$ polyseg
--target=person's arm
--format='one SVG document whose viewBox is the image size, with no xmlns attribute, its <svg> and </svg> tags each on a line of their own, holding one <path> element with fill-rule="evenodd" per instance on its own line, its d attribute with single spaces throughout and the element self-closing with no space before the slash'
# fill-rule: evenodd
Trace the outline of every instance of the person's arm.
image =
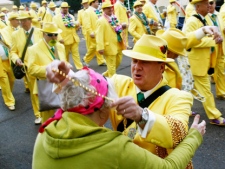
<svg viewBox="0 0 225 169">
<path fill-rule="evenodd" d="M 134 18 L 132 17 L 131 16 L 129 25 L 128 29 L 129 33 L 136 39 L 137 39 L 137 40 L 141 38 L 141 35 L 136 31 L 137 25 L 137 23 L 136 23 Z"/>
</svg>

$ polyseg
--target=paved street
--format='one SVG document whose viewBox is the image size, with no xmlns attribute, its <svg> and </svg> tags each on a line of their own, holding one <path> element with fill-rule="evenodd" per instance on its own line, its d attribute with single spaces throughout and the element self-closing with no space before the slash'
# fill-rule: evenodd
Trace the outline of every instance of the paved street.
<svg viewBox="0 0 225 169">
<path fill-rule="evenodd" d="M 2 97 L 0 97 L 0 169 L 31 169 L 32 159 L 32 153 L 35 140 L 36 136 L 38 132 L 39 125 L 34 125 L 34 117 L 29 96 L 30 95 L 24 92 L 24 88 L 23 81 L 19 80 L 16 80 L 14 90 L 13 92 L 16 99 L 16 111 L 9 111 L 7 107 L 3 103 Z M 207 124 L 207 131 L 204 137 L 204 141 L 202 145 L 197 152 L 193 159 L 195 169 L 225 169 L 225 127 L 221 127 L 210 125 L 202 107 L 201 103 L 195 101 L 194 103 L 193 110 L 201 114 L 201 119 L 206 120 Z M 117 73 L 120 74 L 130 75 L 130 59 L 124 56 L 123 61 L 118 70 Z M 90 67 L 97 71 L 103 73 L 106 69 L 106 67 L 98 67 L 95 59 L 90 63 Z M 216 99 L 216 104 L 225 117 L 225 101 L 221 101 Z M 86 52 L 85 45 L 85 41 L 81 39 L 80 48 L 80 52 L 82 58 Z M 215 92 L 215 88 L 212 84 L 212 91 Z M 193 117 L 190 117 L 190 124 L 192 123 Z M 110 127 L 110 124 L 106 125 Z"/>
</svg>

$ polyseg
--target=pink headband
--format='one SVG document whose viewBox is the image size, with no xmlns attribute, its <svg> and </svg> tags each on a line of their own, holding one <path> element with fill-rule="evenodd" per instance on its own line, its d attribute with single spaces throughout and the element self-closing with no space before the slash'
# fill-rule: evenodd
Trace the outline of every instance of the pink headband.
<svg viewBox="0 0 225 169">
<path fill-rule="evenodd" d="M 107 81 L 104 76 L 87 67 L 84 67 L 83 70 L 87 70 L 89 74 L 90 78 L 90 85 L 91 85 L 95 88 L 97 93 L 101 95 L 106 96 L 108 91 L 108 85 Z M 83 114 L 83 115 L 90 114 L 100 109 L 102 106 L 104 102 L 104 98 L 100 96 L 96 95 L 95 99 L 89 105 L 85 107 L 81 106 L 68 109 L 69 112 L 73 112 Z M 56 120 L 60 120 L 64 111 L 62 109 L 58 109 L 55 113 L 53 117 L 49 118 L 46 122 L 43 123 L 39 130 L 39 132 L 43 132 L 45 127 L 53 121 Z"/>
</svg>

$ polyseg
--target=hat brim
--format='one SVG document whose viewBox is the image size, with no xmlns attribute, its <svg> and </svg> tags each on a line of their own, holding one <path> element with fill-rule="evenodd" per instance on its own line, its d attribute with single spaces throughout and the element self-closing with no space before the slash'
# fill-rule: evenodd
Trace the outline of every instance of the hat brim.
<svg viewBox="0 0 225 169">
<path fill-rule="evenodd" d="M 147 61 L 162 62 L 168 63 L 170 62 L 174 62 L 174 59 L 168 58 L 165 60 L 160 59 L 150 55 L 144 54 L 137 52 L 135 52 L 131 50 L 123 50 L 122 52 L 125 56 L 136 59 L 141 60 Z"/>
<path fill-rule="evenodd" d="M 45 33 L 58 34 L 62 33 L 62 30 L 61 29 L 57 29 L 59 30 L 53 32 L 51 31 L 47 31 L 42 29 L 38 29 L 41 31 Z"/>
</svg>

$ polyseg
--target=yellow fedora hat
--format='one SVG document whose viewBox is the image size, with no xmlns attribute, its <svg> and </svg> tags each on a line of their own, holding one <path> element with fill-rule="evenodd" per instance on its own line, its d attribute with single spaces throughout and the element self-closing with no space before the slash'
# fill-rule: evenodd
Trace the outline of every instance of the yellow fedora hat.
<svg viewBox="0 0 225 169">
<path fill-rule="evenodd" d="M 89 0 L 82 0 L 81 4 L 88 3 L 89 3 Z"/>
<path fill-rule="evenodd" d="M 5 11 L 9 11 L 8 8 L 4 7 L 2 9 L 1 7 L 1 12 Z"/>
<path fill-rule="evenodd" d="M 138 0 L 134 3 L 133 8 L 135 8 L 137 6 L 143 6 L 143 3 L 140 1 Z"/>
<path fill-rule="evenodd" d="M 62 30 L 58 28 L 56 24 L 52 22 L 46 22 L 43 24 L 43 28 L 39 30 L 41 30 L 43 32 L 55 34 L 58 34 L 62 32 Z"/>
<path fill-rule="evenodd" d="M 199 2 L 207 1 L 209 0 L 192 0 L 191 3 L 191 4 L 195 4 Z"/>
<path fill-rule="evenodd" d="M 19 8 L 19 10 L 24 10 L 25 8 L 25 7 L 21 5 Z"/>
<path fill-rule="evenodd" d="M 165 31 L 163 30 L 158 30 L 155 35 L 167 41 L 168 47 L 169 50 L 174 53 L 178 54 L 182 56 L 186 56 L 187 54 L 186 50 L 187 38 L 185 34 L 181 31 L 175 28 L 169 28 L 169 29 Z"/>
<path fill-rule="evenodd" d="M 34 8 L 37 7 L 37 4 L 33 2 L 30 4 L 30 8 Z"/>
<path fill-rule="evenodd" d="M 5 16 L 5 13 L 1 12 L 0 14 L 0 18 L 1 17 Z"/>
<path fill-rule="evenodd" d="M 107 1 L 103 2 L 101 7 L 102 9 L 110 7 L 114 7 L 113 6 L 110 1 Z"/>
<path fill-rule="evenodd" d="M 176 0 L 169 0 L 169 3 L 176 2 Z"/>
<path fill-rule="evenodd" d="M 15 5 L 13 5 L 12 9 L 17 9 L 19 8 Z"/>
<path fill-rule="evenodd" d="M 151 35 L 144 34 L 141 38 L 137 41 L 132 50 L 123 50 L 122 53 L 126 56 L 136 59 L 140 60 L 149 61 L 166 62 L 174 62 L 174 60 L 170 58 L 167 58 L 167 42 L 161 38 Z"/>
<path fill-rule="evenodd" d="M 32 16 L 31 15 L 28 11 L 21 11 L 17 19 L 21 20 L 24 19 L 31 19 L 34 17 Z"/>
<path fill-rule="evenodd" d="M 8 19 L 9 21 L 13 19 L 17 19 L 19 16 L 20 15 L 16 12 L 10 12 L 8 16 Z"/>
<path fill-rule="evenodd" d="M 43 5 L 43 4 L 47 4 L 47 2 L 48 1 L 44 0 L 40 3 Z"/>
<path fill-rule="evenodd" d="M 55 8 L 56 6 L 54 2 L 52 1 L 48 4 L 48 8 Z"/>
<path fill-rule="evenodd" d="M 62 2 L 61 4 L 61 8 L 69 8 L 70 7 L 67 2 Z"/>
</svg>

